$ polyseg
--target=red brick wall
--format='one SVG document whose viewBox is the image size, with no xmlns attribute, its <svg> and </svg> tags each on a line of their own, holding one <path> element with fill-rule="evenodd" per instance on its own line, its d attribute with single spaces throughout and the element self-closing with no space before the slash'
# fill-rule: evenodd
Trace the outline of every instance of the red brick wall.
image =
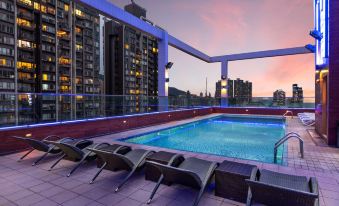
<svg viewBox="0 0 339 206">
<path fill-rule="evenodd" d="M 5 131 L 0 131 L 0 136 L 1 140 L 0 145 L 0 154 L 4 154 L 25 149 L 28 146 L 9 137 L 14 136 L 25 136 L 26 134 L 30 134 L 37 139 L 41 139 L 49 135 L 58 135 L 62 137 L 83 138 L 89 138 L 106 134 L 115 133 L 137 128 L 159 124 L 177 120 L 180 120 L 190 118 L 197 116 L 207 115 L 213 113 L 245 114 L 277 115 L 281 115 L 285 113 L 287 109 L 243 108 L 207 108 L 203 109 L 197 109 L 159 113 L 114 118 L 102 120 L 78 122 L 72 123 L 53 125 L 35 127 L 9 130 Z M 315 111 L 310 109 L 306 110 L 292 110 L 295 115 L 300 112 L 313 112 Z"/>
<path fill-rule="evenodd" d="M 102 120 L 70 123 L 65 124 L 51 125 L 27 128 L 7 130 L 8 131 L 0 131 L 0 154 L 4 154 L 24 149 L 28 146 L 14 139 L 8 137 L 15 136 L 24 136 L 27 134 L 31 134 L 35 138 L 40 140 L 49 135 L 58 135 L 62 137 L 83 138 L 89 138 L 100 135 L 119 132 L 135 128 L 164 123 L 171 121 L 191 118 L 195 116 L 207 115 L 213 112 L 213 108 L 205 108 L 207 109 L 202 109 L 178 111 L 151 114 L 145 115 L 138 115 L 126 117 L 120 117 Z"/>
<path fill-rule="evenodd" d="M 339 11 L 339 0 L 329 0 L 330 4 L 329 7 L 330 11 L 329 22 L 329 37 L 330 41 L 329 44 L 329 65 L 328 98 L 329 96 L 328 103 L 328 144 L 333 145 L 337 145 L 337 125 L 339 122 Z"/>
</svg>

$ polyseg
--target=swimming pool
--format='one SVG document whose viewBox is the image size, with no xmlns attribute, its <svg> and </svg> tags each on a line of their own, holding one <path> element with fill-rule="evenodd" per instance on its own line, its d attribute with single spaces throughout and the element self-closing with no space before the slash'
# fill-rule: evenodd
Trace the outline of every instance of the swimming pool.
<svg viewBox="0 0 339 206">
<path fill-rule="evenodd" d="M 124 142 L 181 150 L 202 153 L 259 161 L 269 163 L 273 163 L 274 159 L 274 145 L 285 133 L 285 122 L 284 118 L 256 116 L 247 116 L 221 115 L 216 117 L 210 118 L 157 131 L 136 136 L 125 138 L 119 140 Z M 278 151 L 277 160 L 281 165 L 284 147 L 285 146 L 281 146 Z"/>
</svg>

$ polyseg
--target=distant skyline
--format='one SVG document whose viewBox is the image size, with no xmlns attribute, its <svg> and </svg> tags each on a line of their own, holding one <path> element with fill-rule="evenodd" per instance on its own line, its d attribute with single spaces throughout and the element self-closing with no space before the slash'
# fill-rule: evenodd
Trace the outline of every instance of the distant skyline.
<svg viewBox="0 0 339 206">
<path fill-rule="evenodd" d="M 308 34 L 313 27 L 313 1 L 299 0 L 290 1 L 286 0 L 208 0 L 173 0 L 169 1 L 161 0 L 135 0 L 138 4 L 147 9 L 147 17 L 165 29 L 172 35 L 209 55 L 217 55 L 230 54 L 302 46 L 315 42 Z M 305 97 L 314 97 L 314 54 L 309 54 L 229 62 L 229 78 L 235 79 L 240 78 L 253 82 L 253 96 L 266 96 L 270 97 L 275 90 L 282 89 L 287 92 L 286 96 L 292 96 L 292 84 L 296 83 L 303 87 Z M 197 95 L 201 92 L 205 93 L 205 79 L 208 78 L 208 92 L 215 93 L 215 84 L 220 78 L 220 63 L 208 64 L 171 47 L 170 47 L 169 52 L 169 60 L 175 63 L 170 72 L 170 86 L 183 90 L 188 90 Z M 108 0 L 121 8 L 131 2 L 128 0 Z"/>
</svg>

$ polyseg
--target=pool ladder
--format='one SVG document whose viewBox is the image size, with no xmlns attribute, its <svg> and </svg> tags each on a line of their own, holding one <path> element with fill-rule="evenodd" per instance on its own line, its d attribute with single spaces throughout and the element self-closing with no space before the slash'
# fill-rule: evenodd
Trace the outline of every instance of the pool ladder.
<svg viewBox="0 0 339 206">
<path fill-rule="evenodd" d="M 294 115 L 293 112 L 293 111 L 287 110 L 283 115 L 284 118 L 286 118 L 288 114 L 292 114 L 291 115 L 292 120 Z"/>
<path fill-rule="evenodd" d="M 303 149 L 304 142 L 299 134 L 294 132 L 289 132 L 291 133 L 288 133 L 283 137 L 275 143 L 274 150 L 274 163 L 277 163 L 277 153 L 279 146 L 286 142 L 288 140 L 293 137 L 298 139 L 299 141 L 299 146 L 300 150 L 301 158 L 304 158 L 304 147 Z"/>
</svg>

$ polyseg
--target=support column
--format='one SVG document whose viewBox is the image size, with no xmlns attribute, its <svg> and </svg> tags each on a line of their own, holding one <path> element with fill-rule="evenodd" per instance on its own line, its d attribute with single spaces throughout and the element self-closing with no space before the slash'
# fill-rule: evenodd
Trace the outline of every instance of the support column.
<svg viewBox="0 0 339 206">
<path fill-rule="evenodd" d="M 158 103 L 158 107 L 159 111 L 167 111 L 168 109 L 168 72 L 166 69 L 166 65 L 168 62 L 168 33 L 164 31 L 163 34 L 163 38 L 158 41 L 158 99 L 159 97 Z"/>
<path fill-rule="evenodd" d="M 228 75 L 228 61 L 226 60 L 224 61 L 222 61 L 221 68 L 221 99 L 220 106 L 223 107 L 228 107 L 228 87 L 227 83 Z"/>
</svg>

